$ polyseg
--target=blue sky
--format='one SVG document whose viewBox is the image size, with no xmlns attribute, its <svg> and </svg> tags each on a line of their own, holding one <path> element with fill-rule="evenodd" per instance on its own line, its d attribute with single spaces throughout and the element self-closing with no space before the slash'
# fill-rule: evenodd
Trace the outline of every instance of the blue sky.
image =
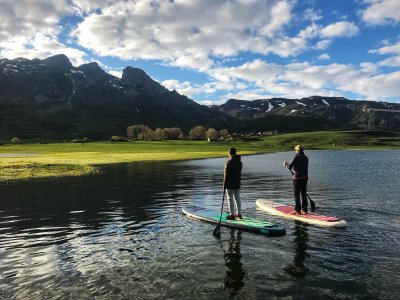
<svg viewBox="0 0 400 300">
<path fill-rule="evenodd" d="M 277 97 L 298 98 L 315 95 L 338 96 L 354 99 L 400 102 L 400 0 L 176 0 L 10 0 L 0 0 L 0 58 L 42 58 L 61 53 L 66 54 L 75 66 L 96 60 L 104 70 L 116 76 L 120 76 L 124 67 L 129 66 L 141 68 L 153 78 L 171 90 L 175 90 L 202 104 L 221 104 L 231 98 L 249 100 Z"/>
</svg>

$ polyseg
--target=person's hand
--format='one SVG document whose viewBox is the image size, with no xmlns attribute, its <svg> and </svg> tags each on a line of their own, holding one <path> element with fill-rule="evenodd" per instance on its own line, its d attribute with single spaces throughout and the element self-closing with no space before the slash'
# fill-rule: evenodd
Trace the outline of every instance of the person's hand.
<svg viewBox="0 0 400 300">
<path fill-rule="evenodd" d="M 286 169 L 288 166 L 288 162 L 286 161 L 285 160 L 283 164 Z"/>
</svg>

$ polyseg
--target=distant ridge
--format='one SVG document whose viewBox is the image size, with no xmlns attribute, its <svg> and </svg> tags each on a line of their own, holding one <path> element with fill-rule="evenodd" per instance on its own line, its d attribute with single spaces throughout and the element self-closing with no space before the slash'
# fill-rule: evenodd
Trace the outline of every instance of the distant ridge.
<svg viewBox="0 0 400 300">
<path fill-rule="evenodd" d="M 226 103 L 219 106 L 214 106 L 213 108 L 239 119 L 245 123 L 242 129 L 247 131 L 258 130 L 262 128 L 267 128 L 271 130 L 297 131 L 310 130 L 347 129 L 388 130 L 400 131 L 400 104 L 374 101 L 351 100 L 341 97 L 312 96 L 299 99 L 275 98 L 254 100 L 252 101 L 229 99 Z"/>
<path fill-rule="evenodd" d="M 283 132 L 340 129 L 387 130 L 400 131 L 400 104 L 372 101 L 354 101 L 339 97 L 331 97 L 315 96 L 298 99 L 275 98 L 250 101 L 230 99 L 224 104 L 210 107 L 204 106 L 175 91 L 170 91 L 146 74 L 144 70 L 128 66 L 123 71 L 121 79 L 106 73 L 95 61 L 74 68 L 67 56 L 61 54 L 42 59 L 0 59 L 0 139 L 9 139 L 14 136 L 23 138 L 66 139 L 85 137 L 96 139 L 108 138 L 112 135 L 125 135 L 127 125 L 144 124 L 152 128 L 179 127 L 186 131 L 198 124 L 219 129 L 228 128 L 230 132 L 278 131 Z"/>
</svg>

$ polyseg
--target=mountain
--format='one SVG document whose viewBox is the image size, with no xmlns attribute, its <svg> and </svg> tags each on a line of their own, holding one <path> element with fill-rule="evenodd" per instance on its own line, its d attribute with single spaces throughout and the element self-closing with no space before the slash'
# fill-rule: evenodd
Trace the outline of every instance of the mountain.
<svg viewBox="0 0 400 300">
<path fill-rule="evenodd" d="M 276 98 L 255 100 L 251 101 L 230 99 L 226 103 L 219 106 L 214 106 L 213 109 L 230 115 L 242 121 L 241 130 L 246 131 L 265 130 L 294 131 L 342 129 L 354 129 L 387 130 L 400 131 L 400 104 L 392 103 L 369 101 L 357 101 L 351 100 L 341 97 L 331 97 L 313 96 L 305 98 L 297 99 Z"/>
<path fill-rule="evenodd" d="M 127 125 L 144 124 L 154 128 L 159 127 L 180 127 L 186 131 L 196 125 L 223 127 L 232 122 L 233 118 L 223 113 L 201 105 L 175 91 L 170 91 L 149 77 L 143 70 L 126 66 L 120 79 L 105 72 L 94 62 L 74 67 L 65 55 L 56 55 L 42 60 L 38 59 L 29 60 L 24 58 L 0 60 L 0 138 L 7 139 L 13 136 L 17 136 L 21 138 L 61 138 L 68 139 L 76 137 L 107 138 L 113 135 L 125 135 Z"/>
<path fill-rule="evenodd" d="M 7 140 L 14 136 L 22 138 L 69 139 L 87 137 L 95 139 L 103 139 L 115 135 L 125 135 L 127 125 L 144 124 L 152 128 L 179 127 L 187 131 L 198 124 L 219 129 L 227 128 L 232 132 L 278 131 L 284 132 L 341 129 L 367 129 L 400 131 L 400 104 L 369 101 L 354 101 L 339 97 L 326 97 L 316 96 L 299 99 L 273 98 L 250 101 L 230 99 L 225 104 L 209 107 L 201 105 L 175 91 L 170 91 L 147 75 L 143 70 L 128 66 L 123 71 L 122 77 L 118 78 L 107 73 L 95 62 L 89 63 L 74 67 L 65 55 L 57 55 L 44 59 L 0 59 L 0 139 Z"/>
</svg>

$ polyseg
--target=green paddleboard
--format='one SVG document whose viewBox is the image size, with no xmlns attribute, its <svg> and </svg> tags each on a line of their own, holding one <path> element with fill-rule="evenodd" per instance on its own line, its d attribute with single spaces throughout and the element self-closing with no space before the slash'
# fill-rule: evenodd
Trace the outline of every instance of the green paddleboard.
<svg viewBox="0 0 400 300">
<path fill-rule="evenodd" d="M 226 218 L 229 214 L 224 211 L 222 215 L 221 226 L 239 229 L 245 231 L 261 234 L 269 236 L 282 236 L 286 234 L 286 228 L 278 224 L 245 216 L 243 216 L 243 219 L 227 220 Z M 201 220 L 212 223 L 218 224 L 220 219 L 220 210 L 214 210 L 197 206 L 189 206 L 182 208 L 183 213 L 190 218 Z"/>
</svg>

